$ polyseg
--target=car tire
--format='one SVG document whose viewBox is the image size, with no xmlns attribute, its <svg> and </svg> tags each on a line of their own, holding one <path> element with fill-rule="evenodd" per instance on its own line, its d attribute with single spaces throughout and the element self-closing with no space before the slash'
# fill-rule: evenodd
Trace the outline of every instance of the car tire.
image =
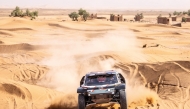
<svg viewBox="0 0 190 109">
<path fill-rule="evenodd" d="M 85 101 L 86 102 L 85 100 L 85 96 L 83 94 L 79 94 L 78 97 L 78 109 L 85 109 L 86 105 Z"/>
<path fill-rule="evenodd" d="M 126 94 L 124 90 L 120 90 L 120 109 L 127 109 L 127 105 Z"/>
</svg>

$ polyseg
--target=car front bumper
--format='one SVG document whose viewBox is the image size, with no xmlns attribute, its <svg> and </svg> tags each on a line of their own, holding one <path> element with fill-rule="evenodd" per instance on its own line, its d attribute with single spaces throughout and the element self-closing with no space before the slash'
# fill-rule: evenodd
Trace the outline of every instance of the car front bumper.
<svg viewBox="0 0 190 109">
<path fill-rule="evenodd" d="M 88 96 L 91 96 L 91 100 L 96 103 L 107 103 L 111 101 L 112 100 L 115 93 L 115 90 L 113 89 L 100 89 L 96 90 L 88 90 L 87 93 L 88 91 Z"/>
</svg>

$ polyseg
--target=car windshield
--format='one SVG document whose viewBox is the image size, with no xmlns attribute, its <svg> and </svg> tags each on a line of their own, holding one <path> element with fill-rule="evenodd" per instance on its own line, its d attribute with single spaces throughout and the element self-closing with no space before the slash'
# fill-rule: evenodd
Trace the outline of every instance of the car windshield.
<svg viewBox="0 0 190 109">
<path fill-rule="evenodd" d="M 101 75 L 87 76 L 85 83 L 87 86 L 101 85 L 110 84 L 114 84 L 118 82 L 117 79 L 116 75 L 114 74 L 110 74 L 106 75 Z"/>
</svg>

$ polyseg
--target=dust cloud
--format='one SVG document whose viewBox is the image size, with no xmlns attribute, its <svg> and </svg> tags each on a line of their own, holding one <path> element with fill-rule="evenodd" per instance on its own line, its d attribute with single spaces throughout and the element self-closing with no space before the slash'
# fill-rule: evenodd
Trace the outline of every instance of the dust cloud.
<svg viewBox="0 0 190 109">
<path fill-rule="evenodd" d="M 126 88 L 128 104 L 129 107 L 133 107 L 134 109 L 134 107 L 143 106 L 152 106 L 157 104 L 159 99 L 159 97 L 156 92 L 153 91 L 147 88 L 142 85 L 137 85 L 137 84 L 133 86 L 128 84 Z"/>
<path fill-rule="evenodd" d="M 63 37 L 59 38 L 51 39 L 50 40 L 46 39 L 42 43 L 49 46 L 48 53 L 49 51 L 50 56 L 44 59 L 40 64 L 48 66 L 50 70 L 43 79 L 38 82 L 38 85 L 54 89 L 58 91 L 63 92 L 65 96 L 60 99 L 60 97 L 52 101 L 53 105 L 57 106 L 56 104 L 62 105 L 69 102 L 73 105 L 77 105 L 77 95 L 76 91 L 79 86 L 79 82 L 82 76 L 88 72 L 93 71 L 109 70 L 114 69 L 121 72 L 121 73 L 126 74 L 120 69 L 116 69 L 112 67 L 117 63 L 117 60 L 110 58 L 101 59 L 101 55 L 113 55 L 108 52 L 127 53 L 128 57 L 130 54 L 131 56 L 139 54 L 141 56 L 143 56 L 139 50 L 137 50 L 137 43 L 135 35 L 131 31 L 122 29 L 117 29 L 119 30 L 109 31 L 101 37 L 97 37 L 89 38 L 85 37 L 85 34 L 81 35 L 74 33 L 69 32 L 65 32 Z M 154 98 L 157 98 L 156 94 L 147 89 L 143 86 L 132 86 L 128 85 L 127 88 L 128 104 L 135 104 L 142 105 L 146 102 L 151 100 L 154 102 Z M 67 99 L 68 96 L 73 98 L 71 99 Z"/>
</svg>

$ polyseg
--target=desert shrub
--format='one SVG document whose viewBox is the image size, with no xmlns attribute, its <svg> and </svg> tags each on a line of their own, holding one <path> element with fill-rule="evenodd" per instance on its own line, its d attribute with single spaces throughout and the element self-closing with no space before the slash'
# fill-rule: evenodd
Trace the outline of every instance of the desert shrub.
<svg viewBox="0 0 190 109">
<path fill-rule="evenodd" d="M 30 15 L 30 13 L 29 9 L 26 9 L 25 15 L 28 16 Z"/>
<path fill-rule="evenodd" d="M 171 17 L 171 13 L 169 13 L 169 17 Z"/>
<path fill-rule="evenodd" d="M 89 13 L 85 10 L 81 8 L 78 10 L 78 14 L 82 17 L 85 22 L 89 16 Z"/>
<path fill-rule="evenodd" d="M 80 16 L 85 22 L 89 16 L 89 13 L 85 10 L 81 8 L 78 10 L 78 14 L 77 12 L 73 12 L 69 14 L 69 17 L 74 21 L 78 21 L 78 17 Z"/>
<path fill-rule="evenodd" d="M 144 17 L 143 13 L 139 14 L 136 14 L 134 18 L 136 20 L 138 18 L 143 19 Z"/>
<path fill-rule="evenodd" d="M 182 22 L 186 22 L 187 19 L 184 17 L 182 17 Z"/>
<path fill-rule="evenodd" d="M 174 10 L 173 15 L 177 15 L 179 13 L 175 11 Z"/>
<path fill-rule="evenodd" d="M 189 17 L 190 15 L 190 10 L 189 10 L 186 12 L 187 11 L 179 12 L 174 11 L 173 15 L 178 15 L 176 16 L 182 15 L 186 15 L 186 13 Z"/>
<path fill-rule="evenodd" d="M 69 14 L 69 17 L 72 18 L 73 21 L 78 21 L 79 14 L 75 12 L 71 12 L 73 13 Z"/>
<path fill-rule="evenodd" d="M 140 14 L 141 19 L 145 18 L 144 17 L 143 13 Z"/>
<path fill-rule="evenodd" d="M 35 19 L 35 17 L 38 17 L 38 11 L 30 12 L 29 9 L 26 9 L 26 11 L 24 14 L 23 12 L 17 5 L 16 8 L 10 13 L 12 14 L 8 16 L 13 17 L 22 17 L 26 16 L 31 17 L 31 20 Z"/>
<path fill-rule="evenodd" d="M 188 10 L 187 13 L 188 16 L 190 16 L 190 10 Z"/>
<path fill-rule="evenodd" d="M 174 15 L 178 16 L 185 15 L 186 12 L 185 11 L 181 12 L 174 11 L 173 14 Z"/>
<path fill-rule="evenodd" d="M 30 12 L 29 9 L 26 9 L 26 13 L 25 11 L 24 16 L 27 16 L 33 18 L 31 19 L 35 19 L 35 17 L 38 17 L 38 11 L 36 11 Z"/>
<path fill-rule="evenodd" d="M 33 12 L 34 16 L 38 17 L 38 11 L 35 11 Z"/>
<path fill-rule="evenodd" d="M 83 18 L 85 22 L 89 16 L 89 13 L 88 12 L 84 12 L 83 14 Z"/>
<path fill-rule="evenodd" d="M 178 12 L 177 16 L 178 14 L 178 16 L 183 14 L 181 13 L 183 12 Z"/>
<path fill-rule="evenodd" d="M 22 9 L 21 11 L 20 9 L 17 5 L 16 8 L 10 13 L 12 14 L 8 16 L 12 17 L 10 16 L 17 17 L 21 17 L 23 13 Z"/>
<path fill-rule="evenodd" d="M 186 15 L 188 13 L 184 11 L 183 10 L 183 15 Z"/>
<path fill-rule="evenodd" d="M 86 10 L 83 10 L 81 7 L 78 11 L 78 14 L 81 16 L 83 16 L 84 13 L 86 13 Z"/>
</svg>

